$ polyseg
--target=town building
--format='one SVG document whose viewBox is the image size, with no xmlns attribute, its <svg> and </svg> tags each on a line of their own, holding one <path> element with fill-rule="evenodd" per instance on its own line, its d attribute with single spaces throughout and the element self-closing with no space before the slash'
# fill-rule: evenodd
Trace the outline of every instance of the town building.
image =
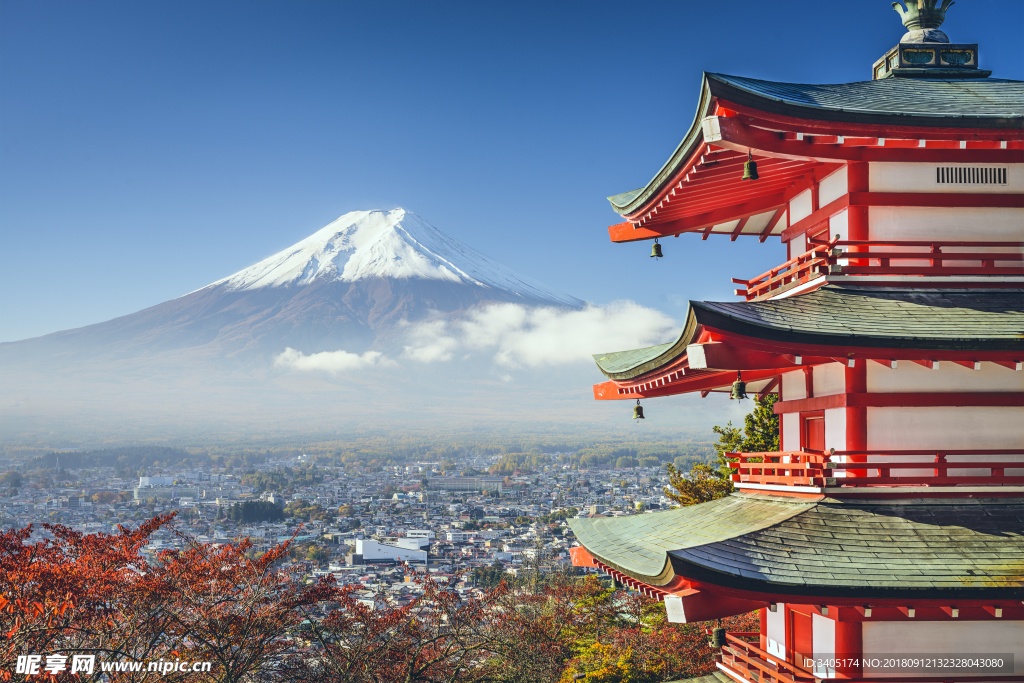
<svg viewBox="0 0 1024 683">
<path fill-rule="evenodd" d="M 692 302 L 680 336 L 659 346 L 594 356 L 607 381 L 594 386 L 595 399 L 635 401 L 644 419 L 657 419 L 657 408 L 640 400 L 685 393 L 729 392 L 733 399 L 777 394 L 780 451 L 733 454 L 734 494 L 706 503 L 641 516 L 570 519 L 581 546 L 573 549 L 574 563 L 603 570 L 620 582 L 664 601 L 670 622 L 697 622 L 760 610 L 760 633 L 714 633 L 720 681 L 790 683 L 828 678 L 871 680 L 1019 680 L 1024 671 L 1024 270 L 1024 83 L 999 79 L 979 67 L 979 45 L 954 43 L 939 29 L 950 2 L 920 0 L 894 5 L 908 30 L 898 45 L 864 69 L 872 80 L 835 85 L 781 83 L 706 73 L 694 120 L 676 151 L 645 187 L 609 198 L 624 221 L 609 228 L 613 242 L 654 240 L 652 256 L 682 259 L 660 241 L 686 232 L 763 242 L 781 238 L 788 261 L 754 278 L 735 278 L 737 302 Z"/>
</svg>

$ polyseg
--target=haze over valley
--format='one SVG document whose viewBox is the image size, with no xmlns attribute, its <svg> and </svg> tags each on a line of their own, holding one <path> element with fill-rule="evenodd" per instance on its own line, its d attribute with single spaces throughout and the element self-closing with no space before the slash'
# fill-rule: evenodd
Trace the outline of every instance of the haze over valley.
<svg viewBox="0 0 1024 683">
<path fill-rule="evenodd" d="M 36 438 L 48 432 L 84 430 L 96 437 L 109 427 L 137 438 L 162 430 L 181 431 L 180 421 L 204 433 L 325 431 L 331 433 L 352 431 L 369 422 L 382 428 L 428 428 L 439 421 L 472 429 L 485 420 L 494 425 L 554 426 L 567 431 L 630 423 L 629 405 L 594 403 L 589 385 L 601 380 L 590 354 L 662 343 L 676 336 L 679 323 L 663 313 L 625 300 L 600 307 L 533 280 L 449 236 L 411 212 L 397 210 L 349 212 L 300 242 L 251 266 L 183 296 L 113 320 L 22 341 L 0 344 L 0 369 L 6 378 L 2 409 L 4 439 Z M 680 412 L 666 401 L 660 426 L 707 426 L 705 402 L 676 398 L 691 409 Z"/>
</svg>

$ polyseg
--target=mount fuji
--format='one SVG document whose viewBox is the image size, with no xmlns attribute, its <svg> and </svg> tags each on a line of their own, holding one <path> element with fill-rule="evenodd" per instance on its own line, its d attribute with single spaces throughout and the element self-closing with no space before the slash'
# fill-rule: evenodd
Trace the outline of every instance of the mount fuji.
<svg viewBox="0 0 1024 683">
<path fill-rule="evenodd" d="M 52 367 L 86 358 L 151 358 L 162 356 L 237 360 L 249 365 L 262 363 L 289 346 L 310 353 L 340 349 L 357 350 L 395 346 L 408 324 L 435 318 L 458 316 L 482 304 L 503 302 L 568 309 L 582 308 L 584 302 L 522 275 L 441 232 L 413 213 L 397 208 L 390 211 L 359 211 L 347 213 L 302 241 L 243 270 L 183 296 L 113 320 L 17 342 L 0 344 L 0 367 L 42 360 Z"/>
</svg>

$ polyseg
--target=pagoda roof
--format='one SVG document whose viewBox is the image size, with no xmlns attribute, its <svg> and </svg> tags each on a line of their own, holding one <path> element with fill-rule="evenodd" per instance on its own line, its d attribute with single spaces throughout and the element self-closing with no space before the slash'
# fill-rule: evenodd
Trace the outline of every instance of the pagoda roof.
<svg viewBox="0 0 1024 683">
<path fill-rule="evenodd" d="M 952 129 L 968 128 L 1005 129 L 1024 129 L 1024 82 L 1001 79 L 952 79 L 892 78 L 841 84 L 800 84 L 776 82 L 705 72 L 696 114 L 689 130 L 670 158 L 645 187 L 608 197 L 614 211 L 626 217 L 642 209 L 684 166 L 703 142 L 701 121 L 714 113 L 716 101 L 724 101 L 773 115 L 790 117 L 809 121 L 846 122 L 851 124 Z"/>
<path fill-rule="evenodd" d="M 627 576 L 651 586 L 678 585 L 677 578 L 761 594 L 850 598 L 1007 598 L 1007 589 L 1024 590 L 1024 501 L 958 499 L 924 503 L 841 503 L 827 499 L 799 500 L 734 493 L 717 501 L 656 513 L 604 519 L 571 519 L 570 526 L 585 549 L 598 561 Z"/>
<path fill-rule="evenodd" d="M 645 348 L 594 355 L 597 366 L 612 380 L 629 380 L 670 364 L 686 353 L 687 346 L 697 342 L 701 329 L 706 327 L 767 342 L 810 344 L 824 346 L 953 351 L 1024 351 L 1024 294 L 1019 290 L 931 290 L 862 288 L 829 284 L 812 291 L 783 298 L 758 301 L 719 302 L 691 302 L 683 330 L 673 342 Z"/>
</svg>

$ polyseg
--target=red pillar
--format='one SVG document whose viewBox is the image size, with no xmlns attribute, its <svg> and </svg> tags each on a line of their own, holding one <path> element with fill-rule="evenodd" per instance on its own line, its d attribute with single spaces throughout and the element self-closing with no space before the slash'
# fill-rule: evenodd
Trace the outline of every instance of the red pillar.
<svg viewBox="0 0 1024 683">
<path fill-rule="evenodd" d="M 852 608 L 832 608 L 840 610 L 839 617 L 835 624 L 835 647 L 837 659 L 859 660 L 863 654 L 862 625 L 861 621 L 842 621 L 842 612 Z M 860 678 L 862 674 L 862 668 L 858 666 L 849 666 L 849 661 L 840 666 L 836 666 L 836 678 Z"/>
<path fill-rule="evenodd" d="M 870 239 L 869 222 L 869 211 L 867 206 L 849 206 L 848 210 L 848 239 L 852 241 L 861 241 Z M 869 192 L 869 166 L 867 162 L 853 162 L 848 165 L 848 192 Z M 851 260 L 850 265 L 869 265 L 866 261 L 858 260 Z M 867 249 L 857 246 L 851 246 L 848 251 L 855 252 L 862 251 Z"/>
<path fill-rule="evenodd" d="M 845 411 L 846 423 L 846 440 L 845 451 L 862 451 L 867 450 L 867 408 L 861 407 L 846 407 Z M 845 390 L 846 394 L 855 393 L 867 393 L 867 360 L 857 358 L 855 367 L 845 367 Z M 863 477 L 867 475 L 867 470 L 847 470 L 847 476 L 854 477 Z M 850 456 L 850 462 L 866 462 L 866 456 Z"/>
</svg>

